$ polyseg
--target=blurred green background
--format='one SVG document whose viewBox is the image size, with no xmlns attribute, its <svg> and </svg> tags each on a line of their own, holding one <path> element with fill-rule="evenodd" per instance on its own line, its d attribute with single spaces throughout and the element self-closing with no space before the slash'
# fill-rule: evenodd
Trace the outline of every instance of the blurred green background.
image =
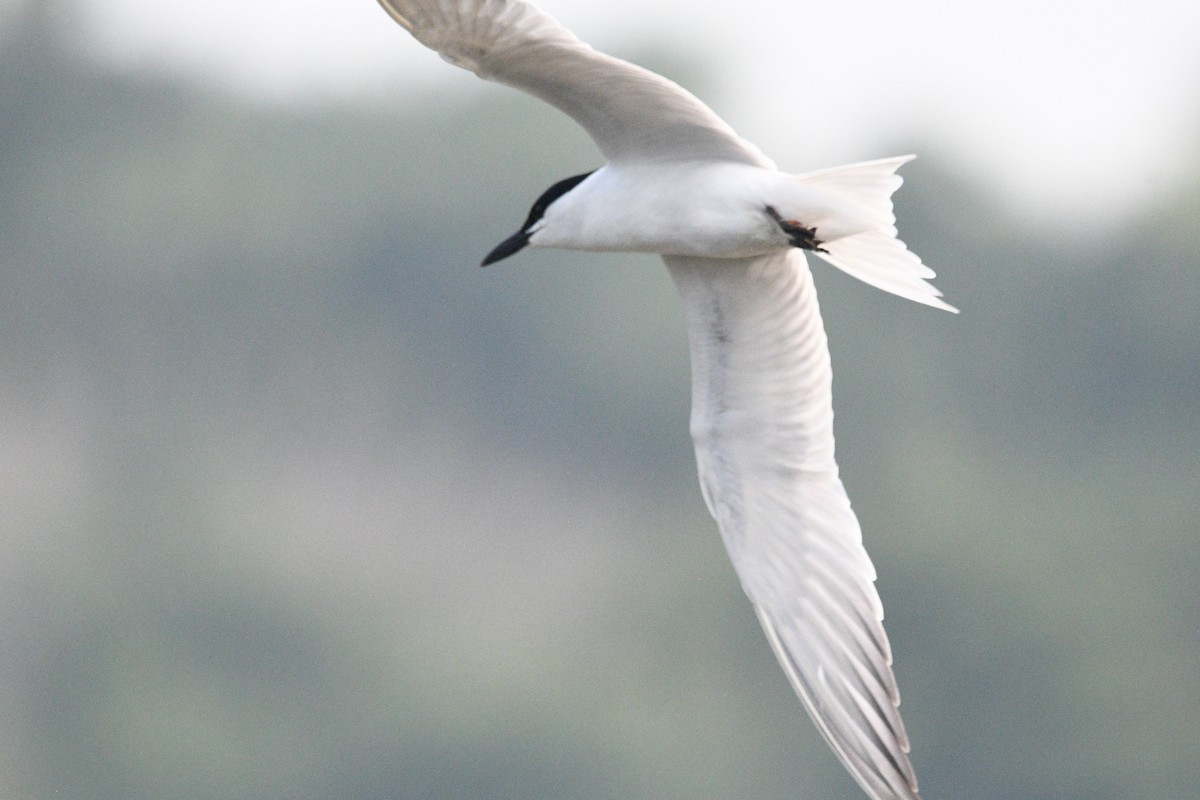
<svg viewBox="0 0 1200 800">
<path fill-rule="evenodd" d="M 542 187 L 599 163 L 585 136 L 551 109 L 501 89 L 451 104 L 257 103 L 144 70 L 110 71 L 82 55 L 49 3 L 30 2 L 6 18 L 0 56 L 0 796 L 17 800 L 507 798 L 860 798 L 859 791 L 818 738 L 768 652 L 699 497 L 687 432 L 687 359 L 681 312 L 661 265 L 652 257 L 534 253 L 479 271 L 478 258 L 516 226 Z M 924 797 L 981 800 L 1183 798 L 1200 787 L 1200 545 L 1194 532 L 1200 511 L 1200 174 L 1192 172 L 1119 227 L 1030 231 L 926 141 L 882 141 L 875 155 L 919 151 L 897 203 L 903 238 L 932 265 L 959 318 L 904 303 L 816 265 L 833 354 L 840 464 L 876 564 Z M 704 93 L 705 70 L 651 51 L 644 60 Z"/>
</svg>

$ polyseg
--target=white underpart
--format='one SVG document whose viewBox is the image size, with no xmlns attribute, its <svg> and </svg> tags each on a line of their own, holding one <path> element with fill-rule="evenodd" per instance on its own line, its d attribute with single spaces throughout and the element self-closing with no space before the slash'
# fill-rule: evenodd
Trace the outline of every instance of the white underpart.
<svg viewBox="0 0 1200 800">
<path fill-rule="evenodd" d="M 891 196 L 902 182 L 895 172 L 908 155 L 796 176 L 785 174 L 689 92 L 661 76 L 593 50 L 544 13 L 522 0 L 379 0 L 394 19 L 453 64 L 535 95 L 570 115 L 592 136 L 608 163 L 553 203 L 529 232 L 532 246 L 598 250 L 637 250 L 662 254 L 685 305 L 693 370 L 692 430 L 702 491 L 742 583 L 788 679 L 837 756 L 873 800 L 917 800 L 917 784 L 910 760 L 872 566 L 834 460 L 829 353 L 811 276 L 803 255 L 767 211 L 768 206 L 786 223 L 814 230 L 819 257 L 872 285 L 920 303 L 951 310 L 928 280 L 934 274 L 897 239 Z"/>
<path fill-rule="evenodd" d="M 691 424 L 702 491 L 745 590 L 791 684 L 836 754 L 872 798 L 916 798 L 917 784 L 907 753 L 910 746 L 898 711 L 899 700 L 871 562 L 862 545 L 860 529 L 840 479 L 834 456 L 829 353 L 812 279 L 803 255 L 795 249 L 738 261 L 666 257 L 667 266 L 685 304 L 691 352 L 693 402 Z"/>
</svg>

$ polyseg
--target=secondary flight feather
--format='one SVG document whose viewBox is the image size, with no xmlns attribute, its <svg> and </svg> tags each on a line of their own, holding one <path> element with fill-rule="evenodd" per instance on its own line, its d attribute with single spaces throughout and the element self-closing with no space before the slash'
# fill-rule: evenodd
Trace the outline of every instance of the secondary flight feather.
<svg viewBox="0 0 1200 800">
<path fill-rule="evenodd" d="M 571 116 L 593 139 L 607 163 L 594 171 L 559 180 L 535 201 L 522 227 L 484 258 L 485 266 L 529 247 L 660 253 L 685 305 L 692 366 L 692 432 L 701 488 L 742 584 L 786 676 L 833 751 L 872 800 L 917 800 L 917 781 L 911 763 L 872 566 L 835 463 L 828 345 L 804 251 L 880 289 L 931 306 L 954 311 L 928 281 L 935 275 L 897 237 L 891 197 L 902 181 L 894 172 L 911 157 L 890 158 L 800 175 L 785 174 L 691 93 L 668 79 L 590 47 L 536 7 L 520 0 L 379 0 L 403 28 L 451 63 L 544 100 Z"/>
</svg>

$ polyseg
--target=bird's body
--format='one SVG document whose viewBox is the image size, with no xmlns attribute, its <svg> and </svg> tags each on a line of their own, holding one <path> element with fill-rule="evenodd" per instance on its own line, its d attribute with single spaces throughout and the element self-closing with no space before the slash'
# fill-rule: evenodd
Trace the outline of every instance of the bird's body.
<svg viewBox="0 0 1200 800">
<path fill-rule="evenodd" d="M 659 75 L 591 49 L 547 15 L 522 0 L 379 0 L 394 19 L 451 63 L 532 94 L 562 109 L 587 130 L 608 162 L 597 170 L 554 183 L 534 204 L 523 227 L 484 258 L 485 266 L 531 247 L 661 254 L 685 306 L 693 373 L 692 429 L 702 493 L 754 609 L 788 679 L 832 749 L 872 800 L 917 800 L 917 782 L 912 769 L 872 565 L 834 460 L 829 352 L 805 250 L 876 287 L 927 305 L 952 310 L 926 280 L 934 275 L 897 237 L 890 197 L 902 182 L 894 171 L 911 157 L 891 158 L 798 175 L 784 173 L 690 93 Z"/>
<path fill-rule="evenodd" d="M 773 207 L 785 220 L 803 216 L 810 226 L 819 226 L 826 241 L 869 230 L 872 222 L 845 203 L 806 187 L 802 179 L 759 166 L 722 161 L 687 161 L 681 162 L 605 165 L 550 207 L 528 242 L 531 246 L 600 251 L 648 252 L 669 255 L 723 258 L 762 256 L 789 246 L 786 235 L 763 209 Z"/>
<path fill-rule="evenodd" d="M 783 234 L 763 216 L 760 195 L 774 176 L 766 170 L 748 165 L 725 162 L 652 163 L 601 167 L 547 210 L 545 217 L 530 239 L 531 246 L 602 251 L 648 252 L 664 254 L 730 257 L 757 255 L 782 246 Z"/>
</svg>

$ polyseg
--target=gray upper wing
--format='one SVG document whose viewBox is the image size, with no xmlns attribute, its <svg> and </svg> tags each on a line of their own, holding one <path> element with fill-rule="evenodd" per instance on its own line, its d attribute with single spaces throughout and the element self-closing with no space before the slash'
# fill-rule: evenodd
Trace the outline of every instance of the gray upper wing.
<svg viewBox="0 0 1200 800">
<path fill-rule="evenodd" d="M 703 159 L 725 160 L 767 166 L 773 165 L 757 148 L 741 139 L 729 126 L 695 96 L 668 79 L 640 67 L 594 50 L 549 16 L 523 0 L 379 0 L 384 9 L 422 43 L 441 54 L 447 61 L 476 73 L 480 77 L 513 86 L 554 105 L 577 121 L 591 136 L 607 160 L 614 162 L 646 160 Z"/>
</svg>

